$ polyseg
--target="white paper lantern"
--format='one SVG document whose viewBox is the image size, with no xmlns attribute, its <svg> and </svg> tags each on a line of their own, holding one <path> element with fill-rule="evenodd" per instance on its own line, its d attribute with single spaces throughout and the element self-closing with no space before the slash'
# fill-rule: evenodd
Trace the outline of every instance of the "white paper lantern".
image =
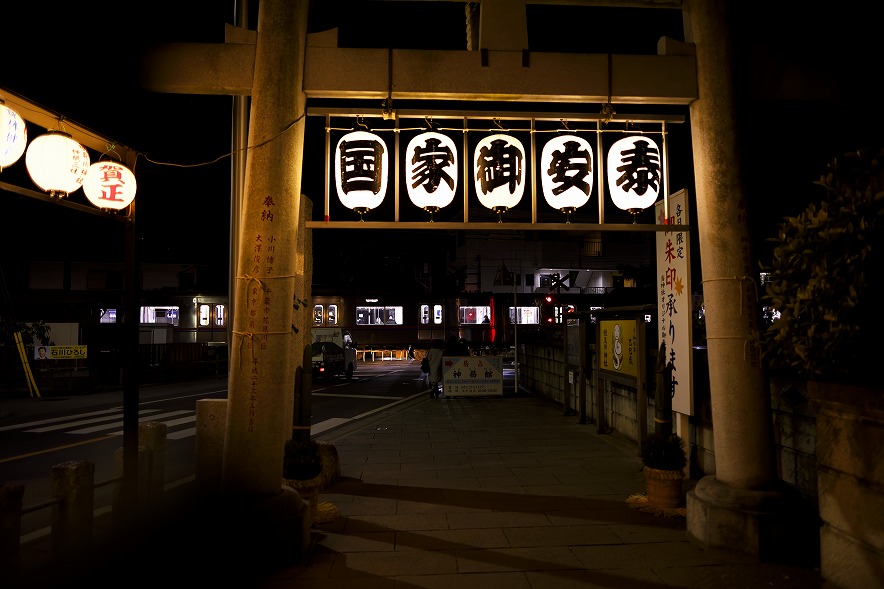
<svg viewBox="0 0 884 589">
<path fill-rule="evenodd" d="M 344 206 L 358 212 L 361 216 L 366 212 L 380 205 L 386 194 L 388 179 L 388 156 L 385 144 L 381 138 L 375 134 L 364 131 L 354 131 L 345 135 L 338 141 L 335 153 L 335 175 L 338 198 Z"/>
<path fill-rule="evenodd" d="M 474 159 L 474 169 L 475 189 L 481 204 L 489 209 L 502 213 L 518 204 L 524 192 L 525 182 L 524 164 L 525 160 L 525 151 L 521 142 L 512 136 L 501 134 L 495 134 L 481 139 L 475 150 Z"/>
<path fill-rule="evenodd" d="M 430 131 L 416 136 L 409 143 L 406 150 L 406 173 L 407 193 L 413 204 L 432 213 L 450 204 L 454 198 L 458 180 L 457 149 L 453 140 L 446 135 Z"/>
<path fill-rule="evenodd" d="M 27 131 L 25 121 L 12 109 L 0 103 L 0 172 L 4 168 L 10 166 L 20 159 L 27 145 Z"/>
<path fill-rule="evenodd" d="M 590 197 L 593 185 L 593 151 L 588 141 L 576 135 L 557 135 L 545 144 L 541 156 L 541 166 L 538 172 L 541 177 L 541 185 L 544 198 L 551 207 L 569 213 L 586 204 Z"/>
<path fill-rule="evenodd" d="M 125 166 L 119 163 L 110 161 L 100 161 L 93 164 L 89 167 L 83 186 L 84 193 L 92 204 L 101 209 L 121 210 L 129 206 L 136 194 L 137 184 L 134 174 Z"/>
<path fill-rule="evenodd" d="M 661 170 L 660 151 L 656 143 L 648 137 L 639 135 L 627 137 L 619 140 L 609 149 L 607 160 L 607 180 L 612 199 L 617 207 L 635 214 L 652 205 L 657 199 L 660 190 L 661 178 Z"/>
<path fill-rule="evenodd" d="M 85 148 L 66 133 L 51 131 L 34 139 L 27 148 L 26 157 L 26 166 L 31 178 L 38 187 L 54 196 L 64 197 L 80 188 L 84 182 L 90 163 L 89 155 Z"/>
</svg>

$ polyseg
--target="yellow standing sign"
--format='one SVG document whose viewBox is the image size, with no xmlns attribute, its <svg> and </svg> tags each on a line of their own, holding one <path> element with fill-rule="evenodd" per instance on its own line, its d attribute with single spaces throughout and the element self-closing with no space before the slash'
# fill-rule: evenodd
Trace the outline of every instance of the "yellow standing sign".
<svg viewBox="0 0 884 589">
<path fill-rule="evenodd" d="M 27 357 L 22 337 L 20 332 L 15 332 L 14 337 L 16 345 L 23 367 L 29 391 L 30 397 L 39 397 L 41 396 L 29 363 Z"/>
<path fill-rule="evenodd" d="M 633 318 L 601 320 L 599 324 L 601 351 L 599 355 L 599 369 L 608 372 L 634 377 L 638 377 L 638 347 L 637 320 Z"/>
</svg>

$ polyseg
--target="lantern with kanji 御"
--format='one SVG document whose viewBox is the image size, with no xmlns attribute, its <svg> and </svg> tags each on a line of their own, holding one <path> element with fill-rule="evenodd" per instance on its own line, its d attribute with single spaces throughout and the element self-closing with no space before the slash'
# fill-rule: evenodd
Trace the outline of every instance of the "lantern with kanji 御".
<svg viewBox="0 0 884 589">
<path fill-rule="evenodd" d="M 53 196 L 64 197 L 80 188 L 84 182 L 90 163 L 90 158 L 85 148 L 65 132 L 51 131 L 34 139 L 26 150 L 26 167 L 31 178 L 38 187 Z"/>
<path fill-rule="evenodd" d="M 660 190 L 661 180 L 661 168 L 660 151 L 656 143 L 646 136 L 637 135 L 623 138 L 614 143 L 608 152 L 607 165 L 607 178 L 612 200 L 617 207 L 636 215 L 656 202 Z"/>
<path fill-rule="evenodd" d="M 437 132 L 431 131 L 419 134 L 409 142 L 406 152 L 406 161 L 407 192 L 412 203 L 430 213 L 430 222 L 434 213 L 448 205 L 453 201 L 458 180 L 457 149 L 452 138 Z"/>
<path fill-rule="evenodd" d="M 576 135 L 558 135 L 545 144 L 541 156 L 541 166 L 539 171 L 543 195 L 550 206 L 566 214 L 566 222 L 570 222 L 570 214 L 589 201 L 593 185 L 593 151 L 588 141 Z"/>
<path fill-rule="evenodd" d="M 112 210 L 120 210 L 129 206 L 135 197 L 137 186 L 135 177 L 129 168 L 119 163 L 111 161 L 99 161 L 90 166 L 83 185 L 84 192 L 89 201 L 98 208 Z"/>
<path fill-rule="evenodd" d="M 359 213 L 361 221 L 364 214 L 380 205 L 385 196 L 388 180 L 388 157 L 386 147 L 383 141 L 378 135 L 365 131 L 353 131 L 343 136 L 338 142 L 335 153 L 335 174 L 337 194 L 343 205 Z"/>
<path fill-rule="evenodd" d="M 27 145 L 27 131 L 25 121 L 12 109 L 4 105 L 0 99 L 0 172 L 4 168 L 10 166 L 20 159 Z"/>
<path fill-rule="evenodd" d="M 521 142 L 512 136 L 504 134 L 494 134 L 480 140 L 475 150 L 474 159 L 474 176 L 476 193 L 482 205 L 498 213 L 499 219 L 502 214 L 519 203 L 524 192 L 525 182 L 524 164 L 525 160 L 525 151 Z"/>
</svg>

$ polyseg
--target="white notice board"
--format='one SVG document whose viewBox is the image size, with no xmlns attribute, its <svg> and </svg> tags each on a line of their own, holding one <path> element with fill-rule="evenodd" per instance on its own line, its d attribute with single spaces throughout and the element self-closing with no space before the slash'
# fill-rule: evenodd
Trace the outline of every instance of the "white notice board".
<svg viewBox="0 0 884 589">
<path fill-rule="evenodd" d="M 503 387 L 502 358 L 498 356 L 443 356 L 443 395 L 448 396 L 503 396 Z"/>
</svg>

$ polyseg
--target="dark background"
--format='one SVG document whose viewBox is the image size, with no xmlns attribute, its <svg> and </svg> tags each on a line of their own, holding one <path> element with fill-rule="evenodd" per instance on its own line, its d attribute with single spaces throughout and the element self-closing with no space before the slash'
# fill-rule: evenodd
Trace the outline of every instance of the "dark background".
<svg viewBox="0 0 884 589">
<path fill-rule="evenodd" d="M 143 92 L 138 85 L 140 51 L 145 44 L 164 41 L 223 42 L 225 23 L 234 23 L 235 2 L 187 0 L 176 3 L 67 3 L 45 10 L 32 1 L 4 8 L 5 42 L 10 56 L 0 72 L 1 86 L 140 152 L 136 166 L 139 240 L 142 261 L 209 264 L 222 285 L 227 283 L 232 99 L 226 96 L 163 95 Z M 882 123 L 875 82 L 880 65 L 876 21 L 862 3 L 837 3 L 819 9 L 800 2 L 779 2 L 767 7 L 742 7 L 733 20 L 737 42 L 739 100 L 743 110 L 747 202 L 759 257 L 763 259 L 781 216 L 796 213 L 818 195 L 813 185 L 830 159 L 850 149 L 880 142 Z M 312 3 L 309 27 L 312 32 L 338 26 L 340 46 L 457 49 L 465 48 L 464 3 L 322 1 Z M 681 11 L 564 6 L 528 5 L 530 50 L 654 54 L 661 35 L 683 40 Z M 71 257 L 122 256 L 122 239 L 106 223 L 61 211 L 49 204 L 7 194 L 0 229 L 4 239 L 3 256 L 50 258 L 62 252 Z M 360 252 L 381 251 L 381 271 L 401 268 L 427 236 L 408 232 L 342 232 L 314 230 L 317 280 L 323 280 L 322 269 L 335 267 L 337 278 L 359 275 L 366 265 L 348 254 L 358 239 Z M 684 113 L 688 124 L 671 127 L 671 189 L 693 189 L 688 107 L 614 105 L 618 112 Z M 314 200 L 314 212 L 322 213 L 321 153 L 321 122 L 308 121 L 303 191 Z M 559 110 L 599 112 L 601 105 L 468 104 L 444 104 L 445 109 Z M 31 187 L 22 160 L 2 173 L 1 180 Z M 256 28 L 258 0 L 251 0 L 249 28 Z M 453 238 L 432 231 L 443 246 Z M 29 138 L 43 131 L 29 125 Z"/>
</svg>

